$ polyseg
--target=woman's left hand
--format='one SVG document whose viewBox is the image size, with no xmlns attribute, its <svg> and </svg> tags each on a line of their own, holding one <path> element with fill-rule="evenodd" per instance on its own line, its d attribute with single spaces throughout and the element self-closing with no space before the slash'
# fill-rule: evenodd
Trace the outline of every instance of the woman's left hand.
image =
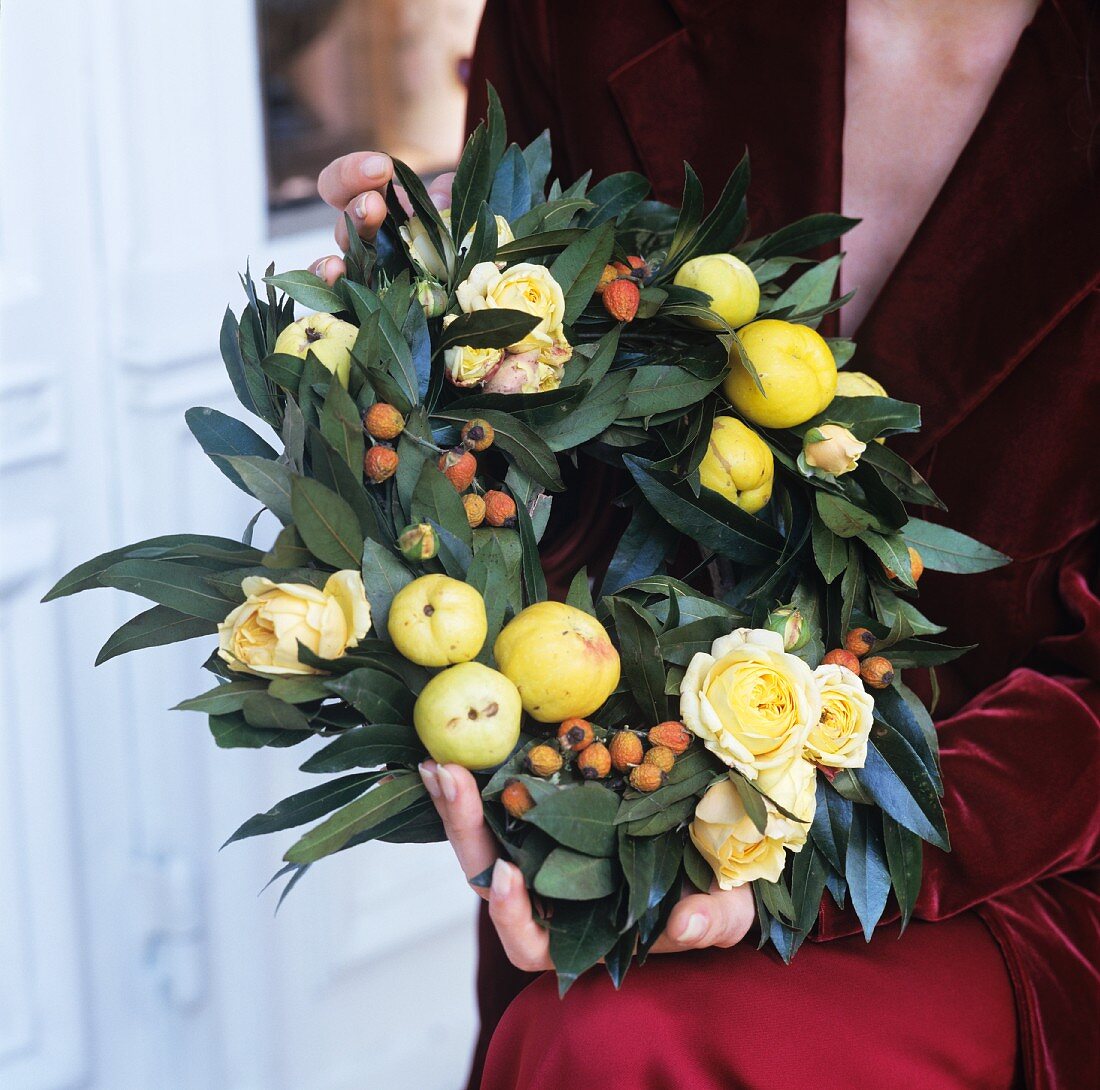
<svg viewBox="0 0 1100 1090">
<path fill-rule="evenodd" d="M 489 903 L 489 913 L 509 960 L 519 969 L 532 972 L 551 969 L 548 931 L 534 919 L 531 901 L 520 869 L 500 857 L 497 842 L 485 822 L 479 790 L 472 774 L 461 766 L 428 761 L 420 766 L 421 775 L 441 818 L 450 843 L 468 880 L 493 867 L 490 889 L 476 889 Z M 674 907 L 665 930 L 652 948 L 654 953 L 680 952 L 714 946 L 728 948 L 744 938 L 755 919 L 754 899 L 748 885 L 733 890 L 688 894 Z"/>
</svg>

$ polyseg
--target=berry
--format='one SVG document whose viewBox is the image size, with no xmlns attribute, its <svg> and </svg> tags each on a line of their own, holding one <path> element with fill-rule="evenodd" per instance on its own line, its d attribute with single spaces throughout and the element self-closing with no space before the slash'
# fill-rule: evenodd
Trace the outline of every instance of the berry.
<svg viewBox="0 0 1100 1090">
<path fill-rule="evenodd" d="M 636 790 L 646 793 L 652 792 L 663 786 L 667 778 L 666 773 L 660 769 L 657 765 L 649 763 L 643 763 L 632 769 L 629 778 L 630 785 Z"/>
<path fill-rule="evenodd" d="M 844 641 L 844 648 L 861 658 L 872 651 L 877 641 L 873 633 L 865 628 L 855 628 L 848 632 Z"/>
<path fill-rule="evenodd" d="M 692 736 L 683 723 L 676 721 L 666 721 L 655 726 L 647 733 L 647 738 L 651 745 L 665 747 L 677 756 L 685 752 L 690 744 Z"/>
<path fill-rule="evenodd" d="M 545 778 L 552 776 L 561 769 L 563 762 L 562 754 L 551 745 L 541 744 L 532 748 L 527 754 L 526 761 L 529 770 L 535 775 Z"/>
<path fill-rule="evenodd" d="M 364 472 L 368 479 L 375 483 L 383 482 L 394 474 L 398 466 L 399 461 L 398 454 L 390 448 L 382 445 L 374 445 L 368 449 L 364 457 Z"/>
<path fill-rule="evenodd" d="M 426 523 L 408 525 L 402 532 L 398 539 L 398 546 L 407 560 L 418 561 L 428 560 L 435 557 L 438 551 L 438 539 L 435 531 L 431 525 Z"/>
<path fill-rule="evenodd" d="M 577 759 L 577 767 L 585 779 L 603 779 L 611 772 L 611 756 L 607 746 L 600 742 L 596 741 L 587 746 L 579 755 Z"/>
<path fill-rule="evenodd" d="M 483 498 L 472 492 L 462 496 L 462 500 L 468 523 L 471 528 L 477 528 L 484 522 L 486 515 L 486 504 Z"/>
<path fill-rule="evenodd" d="M 518 819 L 523 817 L 534 805 L 534 801 L 526 785 L 515 779 L 511 779 L 506 785 L 501 795 L 501 801 L 508 813 L 513 817 Z"/>
<path fill-rule="evenodd" d="M 486 521 L 493 527 L 513 527 L 516 522 L 516 508 L 515 501 L 506 493 L 496 490 L 488 490 L 484 497 L 486 508 Z"/>
<path fill-rule="evenodd" d="M 366 430 L 376 440 L 393 440 L 404 430 L 405 424 L 404 418 L 393 405 L 383 402 L 378 402 L 371 406 L 363 415 L 363 423 Z"/>
<path fill-rule="evenodd" d="M 473 454 L 460 448 L 456 448 L 441 456 L 437 463 L 439 468 L 459 493 L 464 492 L 471 484 L 477 472 L 477 461 Z"/>
<path fill-rule="evenodd" d="M 558 743 L 564 748 L 578 753 L 594 742 L 594 733 L 592 724 L 585 719 L 575 717 L 564 720 L 557 731 Z"/>
<path fill-rule="evenodd" d="M 631 731 L 620 731 L 612 737 L 609 748 L 613 767 L 620 773 L 625 773 L 630 769 L 641 764 L 643 759 L 643 749 L 641 741 L 638 735 Z"/>
<path fill-rule="evenodd" d="M 885 689 L 891 685 L 895 676 L 895 671 L 889 660 L 881 656 L 873 656 L 862 661 L 860 675 L 866 685 L 876 689 Z"/>
<path fill-rule="evenodd" d="M 625 279 L 617 279 L 606 286 L 602 296 L 604 308 L 615 320 L 622 322 L 629 322 L 633 320 L 637 313 L 640 301 L 640 290 L 638 286 L 633 280 Z"/>
<path fill-rule="evenodd" d="M 647 751 L 643 759 L 643 764 L 649 764 L 655 766 L 665 773 L 670 772 L 675 764 L 675 755 L 671 749 L 665 746 L 655 746 Z"/>
<path fill-rule="evenodd" d="M 492 445 L 495 438 L 495 433 L 491 424 L 479 418 L 474 418 L 467 422 L 461 430 L 461 438 L 463 443 L 468 449 L 478 452 L 482 452 Z"/>
<path fill-rule="evenodd" d="M 857 656 L 850 651 L 843 649 L 835 649 L 828 652 L 823 658 L 823 664 L 836 664 L 845 668 L 858 676 L 860 673 L 860 662 Z"/>
</svg>

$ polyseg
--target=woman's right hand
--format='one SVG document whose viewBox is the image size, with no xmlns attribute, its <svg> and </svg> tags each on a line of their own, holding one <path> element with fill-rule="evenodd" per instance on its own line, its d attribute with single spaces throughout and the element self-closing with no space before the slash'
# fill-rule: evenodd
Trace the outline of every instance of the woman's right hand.
<svg viewBox="0 0 1100 1090">
<path fill-rule="evenodd" d="M 318 179 L 318 192 L 322 199 L 340 213 L 335 228 L 335 240 L 341 251 L 346 251 L 349 242 L 344 215 L 348 214 L 360 238 L 371 242 L 387 214 L 385 195 L 393 175 L 392 160 L 382 152 L 364 151 L 349 154 L 336 159 L 323 169 Z M 309 270 L 331 284 L 347 272 L 343 257 L 330 255 L 314 261 Z M 428 193 L 438 208 L 449 207 L 453 172 L 438 176 L 428 187 Z M 396 186 L 397 198 L 405 204 L 403 191 Z"/>
</svg>

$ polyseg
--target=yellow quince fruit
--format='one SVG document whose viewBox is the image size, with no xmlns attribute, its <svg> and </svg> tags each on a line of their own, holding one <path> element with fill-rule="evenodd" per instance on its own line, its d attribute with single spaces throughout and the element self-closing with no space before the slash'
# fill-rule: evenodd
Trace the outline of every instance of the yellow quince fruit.
<svg viewBox="0 0 1100 1090">
<path fill-rule="evenodd" d="M 707 450 L 699 466 L 701 484 L 749 513 L 754 513 L 764 507 L 771 498 L 774 476 L 774 458 L 771 450 L 761 437 L 736 418 L 729 416 L 719 416 L 714 418 Z"/>
<path fill-rule="evenodd" d="M 417 578 L 398 591 L 392 601 L 387 622 L 388 632 L 397 650 L 408 659 L 422 666 L 436 667 L 465 662 L 477 656 L 486 639 L 488 627 L 484 600 L 475 587 L 441 574 L 431 574 Z"/>
<path fill-rule="evenodd" d="M 413 716 L 415 731 L 433 759 L 440 763 L 456 763 L 472 770 L 486 769 L 502 763 L 510 754 L 519 739 L 522 709 L 520 695 L 515 685 L 500 672 L 478 662 L 465 662 L 450 667 L 429 680 L 415 702 Z"/>
<path fill-rule="evenodd" d="M 749 359 L 758 373 L 764 393 L 760 392 L 747 370 L 734 355 L 730 368 L 722 387 L 731 403 L 754 424 L 770 428 L 790 428 L 802 423 L 824 410 L 835 395 L 837 382 L 837 371 L 833 355 L 824 339 L 808 326 L 775 319 L 765 319 L 751 323 L 739 332 L 740 340 Z"/>
<path fill-rule="evenodd" d="M 503 628 L 495 642 L 493 652 L 499 668 L 518 688 L 525 711 L 538 722 L 555 723 L 573 717 L 585 717 L 600 707 L 617 686 L 620 676 L 619 655 L 604 627 L 591 615 L 564 603 L 547 601 L 528 606 Z"/>
<path fill-rule="evenodd" d="M 844 370 L 838 372 L 835 396 L 851 397 L 868 396 L 888 397 L 887 391 L 879 381 L 864 373 Z"/>
<path fill-rule="evenodd" d="M 701 291 L 710 296 L 709 308 L 733 328 L 738 328 L 753 320 L 759 308 L 760 288 L 751 270 L 744 262 L 727 252 L 697 257 L 685 263 L 674 276 L 674 284 Z M 701 317 L 692 317 L 687 320 L 699 328 L 722 329 L 721 324 Z"/>
<path fill-rule="evenodd" d="M 312 314 L 289 325 L 278 335 L 273 352 L 291 355 L 304 359 L 311 350 L 320 363 L 335 376 L 343 387 L 347 388 L 350 374 L 351 350 L 358 333 L 357 327 L 324 312 Z"/>
</svg>

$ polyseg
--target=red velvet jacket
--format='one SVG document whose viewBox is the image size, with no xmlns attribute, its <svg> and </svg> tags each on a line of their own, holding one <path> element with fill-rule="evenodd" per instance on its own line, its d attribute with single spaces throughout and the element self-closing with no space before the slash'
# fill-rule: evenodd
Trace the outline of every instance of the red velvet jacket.
<svg viewBox="0 0 1100 1090">
<path fill-rule="evenodd" d="M 941 671 L 940 733 L 953 853 L 928 850 L 918 916 L 932 921 L 974 907 L 999 941 L 1016 991 L 1025 1075 L 1032 1088 L 1073 1090 L 1100 1085 L 1100 1046 L 1095 1022 L 1100 1000 L 1100 619 L 1096 577 L 1100 504 L 1100 187 L 1089 156 L 1099 168 L 1100 83 L 1088 89 L 1086 73 L 1100 66 L 1100 38 L 1087 56 L 1085 0 L 1047 0 L 1023 37 L 982 121 L 858 333 L 855 367 L 880 379 L 893 396 L 921 403 L 925 427 L 918 437 L 894 443 L 926 475 L 950 509 L 950 523 L 1014 557 L 1008 568 L 962 579 L 930 571 L 921 582 L 922 604 L 957 643 L 978 643 L 980 648 Z M 596 178 L 627 168 L 646 172 L 661 199 L 678 202 L 685 158 L 693 164 L 713 200 L 746 144 L 752 156 L 751 227 L 754 235 L 811 212 L 840 210 L 846 7 L 836 0 L 710 0 L 489 0 L 473 68 L 471 117 L 481 116 L 485 78 L 501 93 L 514 138 L 526 141 L 548 126 L 553 132 L 556 170 L 566 182 L 591 167 Z M 553 541 L 547 567 L 566 575 L 613 545 L 607 493 L 592 489 L 576 535 Z M 829 905 L 821 915 L 819 939 L 854 933 L 858 923 Z"/>
</svg>

